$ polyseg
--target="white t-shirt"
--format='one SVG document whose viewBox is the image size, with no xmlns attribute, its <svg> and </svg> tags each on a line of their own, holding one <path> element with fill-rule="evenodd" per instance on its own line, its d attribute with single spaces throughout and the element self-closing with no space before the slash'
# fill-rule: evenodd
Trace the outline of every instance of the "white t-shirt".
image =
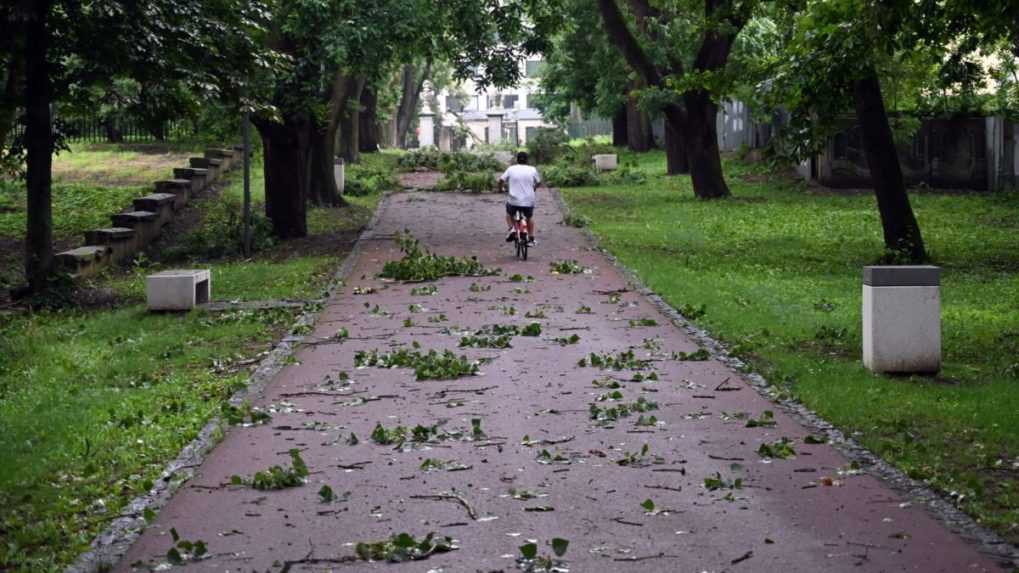
<svg viewBox="0 0 1019 573">
<path fill-rule="evenodd" d="M 541 181 L 538 171 L 532 166 L 524 164 L 516 164 L 509 167 L 499 179 L 508 182 L 509 192 L 508 204 L 523 207 L 533 207 L 535 203 L 535 188 Z"/>
</svg>

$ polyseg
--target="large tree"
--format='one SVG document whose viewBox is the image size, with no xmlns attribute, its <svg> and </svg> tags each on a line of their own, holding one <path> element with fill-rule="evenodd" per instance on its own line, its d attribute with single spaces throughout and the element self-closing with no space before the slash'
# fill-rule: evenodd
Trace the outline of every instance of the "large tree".
<svg viewBox="0 0 1019 573">
<path fill-rule="evenodd" d="M 755 3 L 748 0 L 705 0 L 699 11 L 695 11 L 690 1 L 680 0 L 653 5 L 647 0 L 628 0 L 628 14 L 621 9 L 618 0 L 597 0 L 607 35 L 648 88 L 655 91 L 662 100 L 661 106 L 672 136 L 681 136 L 689 165 L 695 196 L 705 199 L 727 197 L 730 193 L 722 171 L 715 124 L 719 86 L 737 36 L 748 21 Z"/>
</svg>

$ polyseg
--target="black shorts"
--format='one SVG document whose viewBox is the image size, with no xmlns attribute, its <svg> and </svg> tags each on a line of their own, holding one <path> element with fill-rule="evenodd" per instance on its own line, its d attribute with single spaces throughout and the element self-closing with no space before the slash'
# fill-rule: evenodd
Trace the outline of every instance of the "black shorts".
<svg viewBox="0 0 1019 573">
<path fill-rule="evenodd" d="M 534 208 L 533 206 L 527 207 L 512 205 L 508 203 L 506 205 L 506 212 L 510 217 L 514 217 L 517 212 L 522 213 L 525 218 L 529 220 L 533 217 Z"/>
</svg>

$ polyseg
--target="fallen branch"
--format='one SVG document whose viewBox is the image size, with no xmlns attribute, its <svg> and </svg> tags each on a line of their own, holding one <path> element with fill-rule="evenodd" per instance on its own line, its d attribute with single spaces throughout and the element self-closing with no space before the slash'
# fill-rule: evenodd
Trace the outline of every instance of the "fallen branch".
<svg viewBox="0 0 1019 573">
<path fill-rule="evenodd" d="M 741 556 L 737 558 L 732 560 L 730 563 L 734 565 L 749 559 L 753 556 L 753 551 L 748 551 Z"/>
<path fill-rule="evenodd" d="M 678 487 L 674 487 L 658 485 L 645 485 L 642 487 L 649 489 L 664 490 L 677 492 L 681 492 L 682 488 Z"/>
<path fill-rule="evenodd" d="M 663 552 L 655 555 L 621 557 L 613 558 L 613 561 L 618 562 L 639 562 L 647 560 L 663 558 L 677 558 L 680 556 L 668 555 Z"/>
<path fill-rule="evenodd" d="M 711 454 L 707 454 L 710 459 L 724 461 L 745 461 L 745 459 L 740 457 L 733 457 L 719 456 Z"/>
<path fill-rule="evenodd" d="M 456 494 L 446 493 L 441 494 L 415 495 L 411 495 L 409 499 L 415 499 L 439 501 L 454 501 L 458 503 L 466 510 L 471 520 L 478 521 L 478 515 L 472 506 L 462 497 Z"/>
</svg>

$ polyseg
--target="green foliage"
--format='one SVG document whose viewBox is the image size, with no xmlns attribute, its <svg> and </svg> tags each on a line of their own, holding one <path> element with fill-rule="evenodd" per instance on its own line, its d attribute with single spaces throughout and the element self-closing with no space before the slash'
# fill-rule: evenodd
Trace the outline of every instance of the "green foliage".
<svg viewBox="0 0 1019 573">
<path fill-rule="evenodd" d="M 208 557 L 208 549 L 205 541 L 201 540 L 193 541 L 181 538 L 176 529 L 177 528 L 171 528 L 170 532 L 173 545 L 166 553 L 167 562 L 172 565 L 179 566 L 184 565 L 190 562 L 197 562 Z"/>
<path fill-rule="evenodd" d="M 355 553 L 359 559 L 366 561 L 383 561 L 394 563 L 423 560 L 435 554 L 445 553 L 459 549 L 452 538 L 447 536 L 437 537 L 434 532 L 430 532 L 420 541 L 407 533 L 394 534 L 387 540 L 372 542 L 358 542 L 355 547 Z"/>
<path fill-rule="evenodd" d="M 586 357 L 577 362 L 579 367 L 596 367 L 601 369 L 624 370 L 644 370 L 652 368 L 652 361 L 647 359 L 639 359 L 631 349 L 625 351 L 621 351 L 614 355 L 610 353 L 591 353 Z"/>
<path fill-rule="evenodd" d="M 557 260 L 550 263 L 550 269 L 553 274 L 581 274 L 589 271 L 575 260 L 569 259 L 571 260 Z"/>
<path fill-rule="evenodd" d="M 459 347 L 487 348 L 497 348 L 499 349 L 511 347 L 511 335 L 492 336 L 480 335 L 478 336 L 467 336 L 460 338 Z"/>
<path fill-rule="evenodd" d="M 399 182 L 394 172 L 388 166 L 363 163 L 357 163 L 346 166 L 343 194 L 350 196 L 362 196 L 387 192 L 399 189 Z"/>
<path fill-rule="evenodd" d="M 435 188 L 440 191 L 456 191 L 474 193 L 493 193 L 497 191 L 497 176 L 490 171 L 471 172 L 457 171 L 451 171 L 441 178 Z"/>
<path fill-rule="evenodd" d="M 573 334 L 568 337 L 558 337 L 553 340 L 562 346 L 577 344 L 581 340 L 580 336 L 576 334 Z"/>
<path fill-rule="evenodd" d="M 459 173 L 492 173 L 502 170 L 503 165 L 490 154 L 477 154 L 463 151 L 449 152 L 443 152 L 433 147 L 412 150 L 401 156 L 398 164 L 400 171 L 414 171 L 419 170 L 440 171 L 448 175 Z"/>
<path fill-rule="evenodd" d="M 563 129 L 557 127 L 549 128 L 542 127 L 537 129 L 533 135 L 528 138 L 527 147 L 529 156 L 529 160 L 532 164 L 541 165 L 551 163 L 558 158 L 565 148 L 568 140 L 567 135 Z"/>
<path fill-rule="evenodd" d="M 544 555 L 539 555 L 537 543 L 533 542 L 526 543 L 518 548 L 521 556 L 517 559 L 521 569 L 529 573 L 551 573 L 564 570 L 561 568 L 562 562 L 558 559 L 565 555 L 569 546 L 569 541 L 563 538 L 553 538 L 548 543 L 552 550 L 554 556 Z"/>
<path fill-rule="evenodd" d="M 715 474 L 704 479 L 704 486 L 709 491 L 714 491 L 724 489 L 735 490 L 742 489 L 743 485 L 742 478 L 737 478 L 731 481 L 723 478 L 719 471 L 715 473 Z"/>
<path fill-rule="evenodd" d="M 466 356 L 457 356 L 447 349 L 440 353 L 433 349 L 425 353 L 418 350 L 410 350 L 402 348 L 388 353 L 381 353 L 377 350 L 365 351 L 358 351 L 355 355 L 355 363 L 357 367 L 400 368 L 414 368 L 416 380 L 445 380 L 477 375 L 479 371 L 479 362 L 468 360 Z"/>
<path fill-rule="evenodd" d="M 231 425 L 258 425 L 270 422 L 272 418 L 272 415 L 262 409 L 253 407 L 249 401 L 245 400 L 239 407 L 226 402 L 222 403 L 222 415 L 226 422 Z"/>
<path fill-rule="evenodd" d="M 249 480 L 237 475 L 231 476 L 230 483 L 234 485 L 246 485 L 257 490 L 277 490 L 300 486 L 304 484 L 309 472 L 307 467 L 300 455 L 300 451 L 296 448 L 288 450 L 292 462 L 291 467 L 285 468 L 278 465 L 271 466 L 266 470 L 256 472 Z"/>
<path fill-rule="evenodd" d="M 541 332 L 541 325 L 536 322 L 532 322 L 520 330 L 520 336 L 535 337 L 540 336 Z"/>
<path fill-rule="evenodd" d="M 621 418 L 629 417 L 632 413 L 642 413 L 658 409 L 658 404 L 641 396 L 636 401 L 629 403 L 619 403 L 610 407 L 603 408 L 594 403 L 590 404 L 589 409 L 589 417 L 600 425 L 609 425 L 617 421 Z"/>
<path fill-rule="evenodd" d="M 630 327 L 654 327 L 658 326 L 658 322 L 654 319 L 648 318 L 641 318 L 639 319 L 631 319 L 628 323 Z"/>
<path fill-rule="evenodd" d="M 786 459 L 795 457 L 796 453 L 792 446 L 792 442 L 788 438 L 784 437 L 772 443 L 761 443 L 757 451 L 760 456 L 764 458 L 769 458 Z"/>
<path fill-rule="evenodd" d="M 674 352 L 672 356 L 673 359 L 679 361 L 704 361 L 709 360 L 711 356 L 709 351 L 704 348 L 700 348 L 697 350 L 690 353 L 679 351 L 681 352 Z"/>
<path fill-rule="evenodd" d="M 243 249 L 243 239 L 244 233 L 243 210 L 240 201 L 228 195 L 210 201 L 206 204 L 201 225 L 186 235 L 183 242 L 184 254 L 195 256 L 215 258 L 240 254 Z M 259 209 L 253 209 L 251 215 L 251 242 L 253 251 L 260 251 L 273 246 L 272 228 L 270 220 Z"/>
<path fill-rule="evenodd" d="M 764 410 L 758 418 L 748 418 L 744 427 L 750 428 L 761 427 L 774 427 L 778 423 L 775 421 L 774 414 L 771 410 Z"/>
<path fill-rule="evenodd" d="M 580 166 L 565 164 L 553 164 L 542 169 L 544 181 L 548 186 L 560 188 L 569 187 L 583 187 L 594 186 L 598 184 L 598 178 L 593 166 Z"/>
<path fill-rule="evenodd" d="M 386 262 L 379 276 L 385 278 L 407 281 L 428 281 L 450 276 L 490 276 L 498 274 L 498 270 L 488 270 L 474 257 L 467 258 L 445 257 L 432 253 L 422 247 L 417 239 L 408 232 L 404 232 L 399 239 L 400 248 L 404 255 L 401 260 Z"/>
</svg>

